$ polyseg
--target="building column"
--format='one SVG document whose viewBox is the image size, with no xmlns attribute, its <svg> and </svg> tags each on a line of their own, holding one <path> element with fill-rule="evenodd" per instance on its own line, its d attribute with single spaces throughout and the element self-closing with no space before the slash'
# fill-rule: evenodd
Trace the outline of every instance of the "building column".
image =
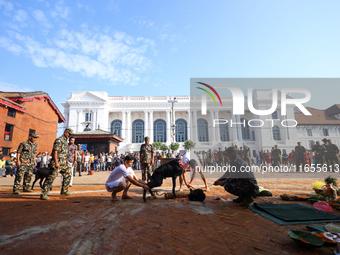
<svg viewBox="0 0 340 255">
<path fill-rule="evenodd" d="M 90 121 L 93 121 L 93 126 L 92 130 L 96 130 L 97 129 L 96 122 L 97 111 L 93 111 L 93 120 Z"/>
<path fill-rule="evenodd" d="M 241 125 L 240 117 L 240 115 L 237 115 L 237 122 L 240 123 L 239 125 L 238 123 L 238 128 L 237 126 L 239 136 L 238 139 L 243 147 L 242 129 L 243 122 Z"/>
<path fill-rule="evenodd" d="M 212 110 L 210 110 L 210 123 L 209 142 L 215 142 L 215 130 L 213 126 L 214 120 L 214 111 Z M 209 128 L 209 125 L 208 126 Z"/>
<path fill-rule="evenodd" d="M 153 132 L 154 132 L 153 125 L 153 111 L 149 111 L 149 131 L 150 143 L 153 143 L 153 137 L 154 139 L 153 135 L 154 137 Z"/>
<path fill-rule="evenodd" d="M 148 136 L 149 132 L 148 131 L 148 111 L 144 111 L 144 137 Z"/>
<path fill-rule="evenodd" d="M 132 142 L 132 132 L 131 117 L 131 111 L 127 111 L 127 136 L 126 134 L 128 144 L 131 144 Z"/>
<path fill-rule="evenodd" d="M 167 135 L 166 140 L 166 144 L 169 144 L 167 145 L 171 144 L 171 125 L 170 116 L 170 112 L 169 110 L 167 111 L 166 112 L 166 137 Z"/>
<path fill-rule="evenodd" d="M 222 141 L 220 139 L 220 127 L 221 126 L 217 125 L 215 127 L 215 140 L 218 142 Z M 219 119 L 219 111 L 217 110 L 215 110 L 215 119 Z"/>
<path fill-rule="evenodd" d="M 190 140 L 191 138 L 191 112 L 189 109 L 188 114 L 187 129 L 187 139 Z"/>
<path fill-rule="evenodd" d="M 174 135 L 176 132 L 176 127 L 174 130 L 173 127 L 175 125 L 176 117 L 175 119 L 176 112 L 177 111 L 173 110 L 172 122 L 171 127 L 171 138 L 172 138 L 171 142 L 176 142 L 176 137 Z"/>
<path fill-rule="evenodd" d="M 81 111 L 79 110 L 77 110 L 77 125 L 76 129 L 77 131 L 75 132 L 81 132 L 80 129 L 80 125 Z"/>
<path fill-rule="evenodd" d="M 122 125 L 121 136 L 124 140 L 125 138 L 125 142 L 127 141 L 126 134 L 127 125 L 125 124 L 127 124 L 126 121 L 126 111 L 122 111 Z"/>
<path fill-rule="evenodd" d="M 235 125 L 236 121 L 235 115 L 232 114 L 232 128 L 231 126 L 233 136 L 232 141 L 236 143 L 237 143 L 238 137 L 237 130 L 237 126 Z"/>
<path fill-rule="evenodd" d="M 195 109 L 193 112 L 193 123 L 192 127 L 194 132 L 193 133 L 193 137 L 194 135 L 193 140 L 195 142 L 199 142 L 198 139 L 198 132 L 197 117 L 197 112 Z"/>
</svg>

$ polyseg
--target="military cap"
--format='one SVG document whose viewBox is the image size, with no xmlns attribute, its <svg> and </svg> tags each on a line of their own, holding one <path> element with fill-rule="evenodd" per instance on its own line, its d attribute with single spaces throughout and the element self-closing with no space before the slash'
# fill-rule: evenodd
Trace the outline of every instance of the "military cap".
<svg viewBox="0 0 340 255">
<path fill-rule="evenodd" d="M 34 133 L 31 133 L 30 136 L 32 136 L 34 138 L 39 138 L 39 135 Z"/>
<path fill-rule="evenodd" d="M 323 141 L 327 141 L 329 140 L 325 138 L 323 139 L 321 140 Z"/>
<path fill-rule="evenodd" d="M 147 135 L 144 139 L 145 140 L 149 140 L 150 139 Z"/>
<path fill-rule="evenodd" d="M 78 143 L 78 147 L 81 147 L 83 145 L 79 144 Z"/>
<path fill-rule="evenodd" d="M 72 136 L 74 133 L 72 129 L 70 128 L 66 128 L 65 131 L 69 131 L 69 132 Z"/>
<path fill-rule="evenodd" d="M 233 147 L 228 147 L 226 151 L 226 154 L 231 154 L 229 153 L 235 152 L 236 153 L 237 152 L 235 148 Z"/>
</svg>

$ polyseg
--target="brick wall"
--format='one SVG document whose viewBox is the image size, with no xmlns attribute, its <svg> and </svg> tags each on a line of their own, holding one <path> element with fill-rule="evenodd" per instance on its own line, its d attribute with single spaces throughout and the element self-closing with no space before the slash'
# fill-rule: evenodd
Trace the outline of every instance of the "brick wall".
<svg viewBox="0 0 340 255">
<path fill-rule="evenodd" d="M 29 130 L 32 129 L 41 137 L 37 139 L 38 152 L 42 152 L 46 151 L 51 152 L 52 150 L 54 140 L 56 139 L 58 122 L 58 116 L 57 114 L 50 105 L 48 101 L 44 99 L 35 99 L 32 101 L 28 101 L 21 104 L 27 109 L 27 113 L 22 113 L 17 110 L 15 118 L 9 117 L 7 115 L 9 109 L 1 105 L 0 108 L 0 131 L 2 135 L 0 139 L 0 147 L 7 147 L 11 148 L 10 151 L 16 150 L 20 143 L 28 139 Z M 13 129 L 12 141 L 4 141 L 4 132 L 6 123 L 15 125 Z"/>
</svg>

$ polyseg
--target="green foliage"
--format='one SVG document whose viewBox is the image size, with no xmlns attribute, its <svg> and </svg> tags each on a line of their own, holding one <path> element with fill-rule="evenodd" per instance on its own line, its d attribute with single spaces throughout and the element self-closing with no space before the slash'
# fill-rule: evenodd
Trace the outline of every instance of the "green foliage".
<svg viewBox="0 0 340 255">
<path fill-rule="evenodd" d="M 178 149 L 180 146 L 180 144 L 178 143 L 171 143 L 169 148 L 173 151 L 179 150 Z"/>
<path fill-rule="evenodd" d="M 333 184 L 333 186 L 337 186 L 337 181 L 336 183 L 337 179 L 330 176 L 329 176 L 324 180 L 326 184 Z"/>
<path fill-rule="evenodd" d="M 165 152 L 169 150 L 168 146 L 164 144 L 162 144 L 160 148 L 160 150 L 163 150 L 161 151 Z"/>
<path fill-rule="evenodd" d="M 185 142 L 184 140 L 184 148 L 187 150 L 193 149 L 195 147 L 195 143 L 194 142 L 190 140 L 186 140 Z"/>
<path fill-rule="evenodd" d="M 162 145 L 162 143 L 160 142 L 155 142 L 152 144 L 155 150 L 160 150 Z"/>
</svg>

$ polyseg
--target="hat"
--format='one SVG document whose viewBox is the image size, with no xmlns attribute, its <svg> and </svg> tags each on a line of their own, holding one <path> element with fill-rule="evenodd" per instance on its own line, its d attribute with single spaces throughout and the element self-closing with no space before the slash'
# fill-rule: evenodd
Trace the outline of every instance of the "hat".
<svg viewBox="0 0 340 255">
<path fill-rule="evenodd" d="M 34 138 L 39 138 L 39 135 L 34 133 L 31 133 L 30 136 L 32 136 Z"/>
<path fill-rule="evenodd" d="M 150 139 L 147 135 L 144 139 L 145 140 L 149 140 Z"/>
<path fill-rule="evenodd" d="M 226 154 L 231 154 L 229 153 L 235 152 L 236 154 L 236 149 L 233 147 L 228 147 L 226 151 Z"/>
<path fill-rule="evenodd" d="M 135 160 L 135 158 L 131 155 L 127 155 L 126 157 L 125 155 L 124 161 L 129 160 L 127 161 L 131 160 Z"/>
<path fill-rule="evenodd" d="M 83 145 L 79 144 L 76 146 L 80 147 Z"/>
<path fill-rule="evenodd" d="M 327 141 L 329 140 L 325 138 L 323 139 L 321 140 L 323 141 Z"/>
<path fill-rule="evenodd" d="M 65 131 L 69 131 L 70 135 L 73 135 L 74 133 L 72 129 L 70 128 L 66 128 Z"/>
</svg>

